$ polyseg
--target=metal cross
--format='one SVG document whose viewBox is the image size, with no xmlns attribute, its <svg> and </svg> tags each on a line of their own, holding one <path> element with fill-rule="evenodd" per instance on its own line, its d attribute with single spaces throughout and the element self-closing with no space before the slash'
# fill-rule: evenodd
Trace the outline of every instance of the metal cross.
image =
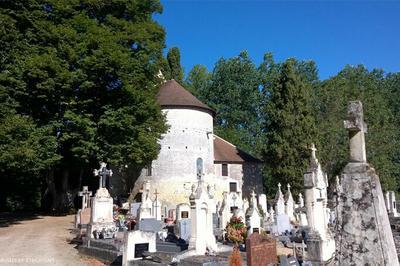
<svg viewBox="0 0 400 266">
<path fill-rule="evenodd" d="M 103 162 L 100 163 L 100 168 L 94 170 L 94 175 L 100 177 L 99 184 L 99 188 L 104 188 L 106 187 L 106 183 L 107 177 L 111 177 L 113 173 L 111 169 L 107 169 L 107 164 Z"/>
</svg>

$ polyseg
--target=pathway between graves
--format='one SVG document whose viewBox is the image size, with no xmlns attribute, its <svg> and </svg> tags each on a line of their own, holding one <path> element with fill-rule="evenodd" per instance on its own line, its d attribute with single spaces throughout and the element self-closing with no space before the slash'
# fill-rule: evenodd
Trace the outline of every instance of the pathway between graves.
<svg viewBox="0 0 400 266">
<path fill-rule="evenodd" d="M 16 222 L 6 227 L 0 227 L 0 265 L 92 265 L 96 263 L 80 256 L 75 248 L 76 244 L 70 242 L 75 238 L 72 233 L 74 217 L 72 214 L 68 216 L 55 217 L 51 216 L 39 216 L 32 219 Z"/>
</svg>

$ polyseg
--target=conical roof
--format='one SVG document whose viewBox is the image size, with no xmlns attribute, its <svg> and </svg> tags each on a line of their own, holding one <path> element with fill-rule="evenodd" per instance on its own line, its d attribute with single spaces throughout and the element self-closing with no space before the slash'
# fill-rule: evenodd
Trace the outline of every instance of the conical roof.
<svg viewBox="0 0 400 266">
<path fill-rule="evenodd" d="M 205 110 L 211 112 L 214 116 L 215 111 L 211 108 L 199 100 L 177 82 L 173 79 L 164 83 L 161 87 L 158 93 L 157 98 L 158 103 L 163 107 L 184 107 L 200 109 Z"/>
</svg>

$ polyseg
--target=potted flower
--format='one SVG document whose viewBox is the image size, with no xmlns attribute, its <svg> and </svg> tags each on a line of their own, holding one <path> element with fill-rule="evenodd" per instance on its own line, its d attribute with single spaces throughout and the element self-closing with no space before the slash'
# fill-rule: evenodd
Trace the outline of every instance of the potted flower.
<svg viewBox="0 0 400 266">
<path fill-rule="evenodd" d="M 230 257 L 229 258 L 229 265 L 232 266 L 242 266 L 242 261 L 240 253 L 239 246 L 240 244 L 244 243 L 247 230 L 246 225 L 245 225 L 240 217 L 233 216 L 228 223 L 226 227 L 226 232 L 228 240 L 229 240 L 234 243 L 234 245 L 232 253 Z"/>
</svg>

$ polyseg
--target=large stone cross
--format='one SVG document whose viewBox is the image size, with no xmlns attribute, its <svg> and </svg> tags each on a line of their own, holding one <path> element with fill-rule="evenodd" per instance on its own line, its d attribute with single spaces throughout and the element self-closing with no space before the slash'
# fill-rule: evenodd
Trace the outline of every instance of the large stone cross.
<svg viewBox="0 0 400 266">
<path fill-rule="evenodd" d="M 94 175 L 100 177 L 99 184 L 99 188 L 104 188 L 106 187 L 106 183 L 107 177 L 111 177 L 113 173 L 111 169 L 108 169 L 106 168 L 107 164 L 103 162 L 100 163 L 100 168 L 94 170 Z"/>
<path fill-rule="evenodd" d="M 79 194 L 78 195 L 82 197 L 82 210 L 88 207 L 88 201 L 90 196 L 92 196 L 92 191 L 88 191 L 88 186 L 83 186 L 83 190 L 79 192 Z"/>
<path fill-rule="evenodd" d="M 350 162 L 361 162 L 366 163 L 366 156 L 365 137 L 364 135 L 367 131 L 367 126 L 364 121 L 363 114 L 363 107 L 361 101 L 351 101 L 348 106 L 347 113 L 347 120 L 344 121 L 344 127 L 348 130 L 349 134 L 350 144 Z"/>
</svg>

